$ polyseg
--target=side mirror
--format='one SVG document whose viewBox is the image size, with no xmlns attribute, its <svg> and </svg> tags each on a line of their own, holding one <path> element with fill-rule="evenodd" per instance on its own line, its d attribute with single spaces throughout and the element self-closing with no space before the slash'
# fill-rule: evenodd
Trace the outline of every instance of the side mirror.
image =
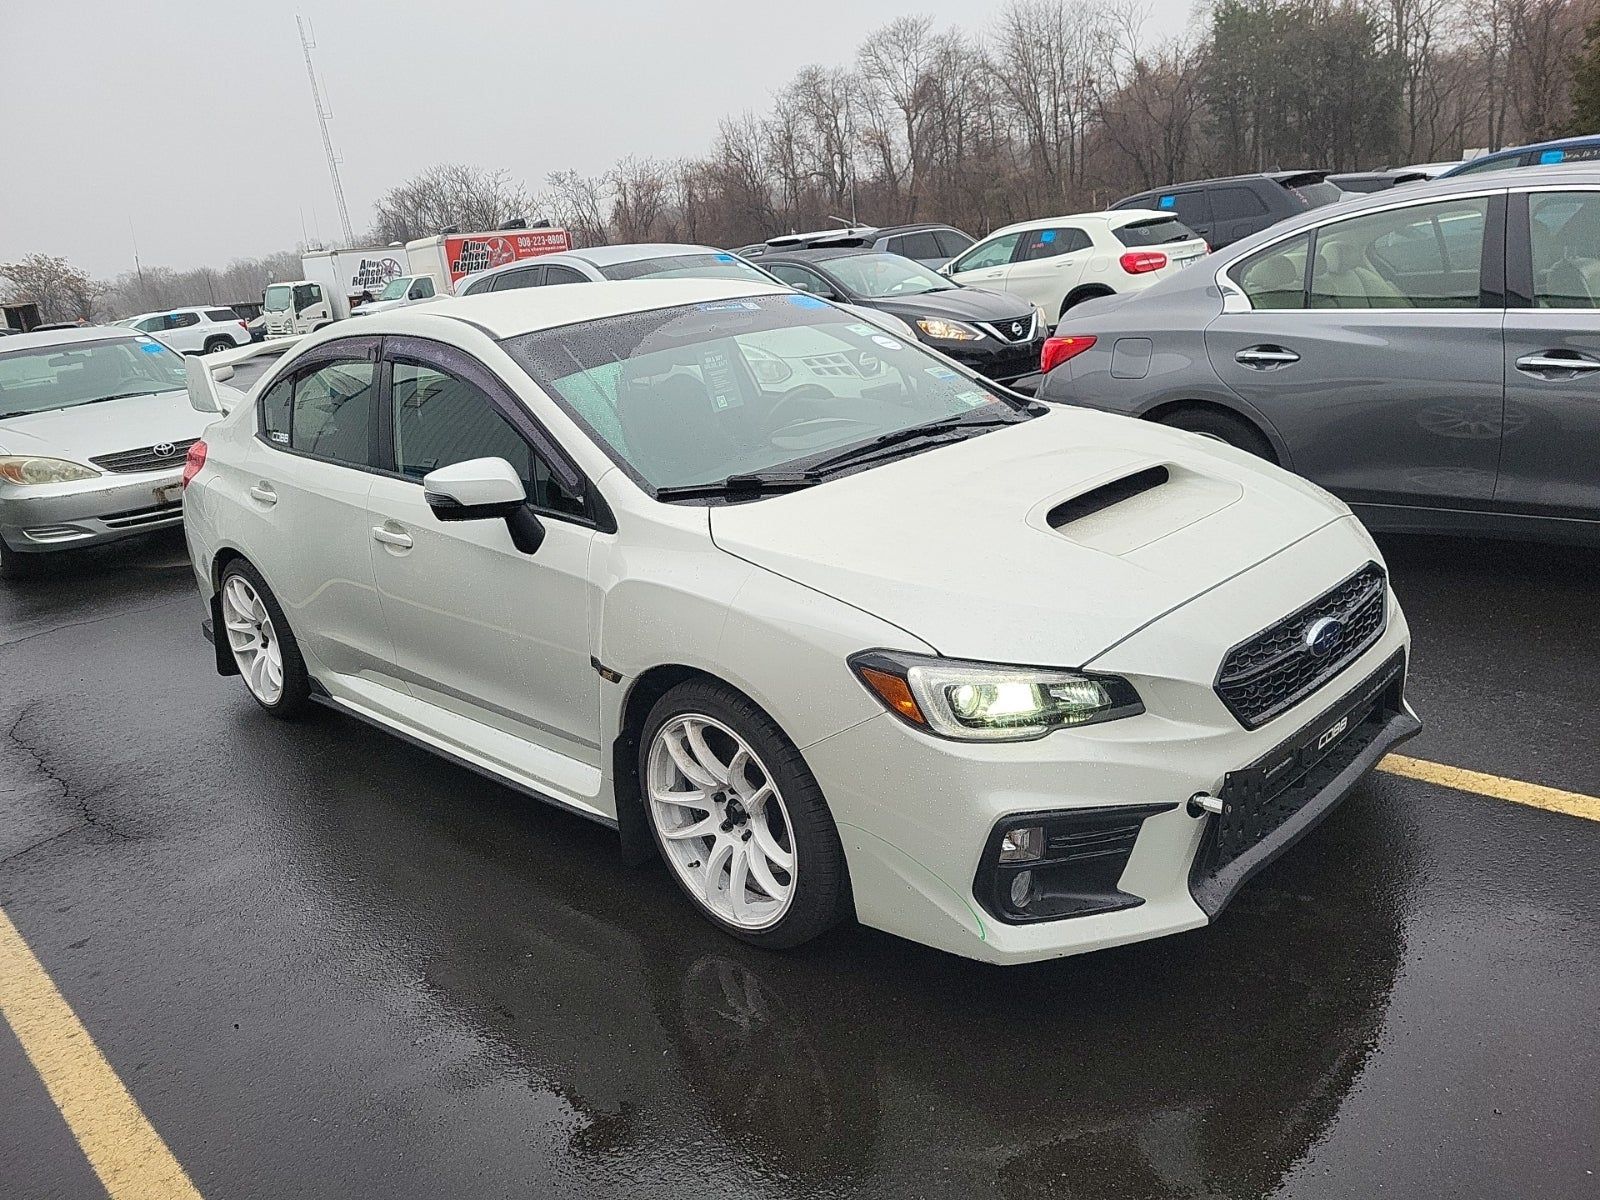
<svg viewBox="0 0 1600 1200">
<path fill-rule="evenodd" d="M 534 554 L 542 543 L 546 531 L 528 506 L 525 485 L 509 462 L 499 458 L 480 458 L 450 465 L 429 473 L 423 478 L 424 497 L 436 519 L 442 521 L 505 520 L 516 549 L 526 554 Z"/>
</svg>

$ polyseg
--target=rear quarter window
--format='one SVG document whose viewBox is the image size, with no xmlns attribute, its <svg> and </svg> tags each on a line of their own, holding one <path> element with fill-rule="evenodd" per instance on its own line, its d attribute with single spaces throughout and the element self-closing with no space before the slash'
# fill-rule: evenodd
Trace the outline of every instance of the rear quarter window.
<svg viewBox="0 0 1600 1200">
<path fill-rule="evenodd" d="M 211 321 L 218 322 L 232 322 L 241 319 L 232 310 L 218 309 L 205 310 L 206 315 Z"/>
<path fill-rule="evenodd" d="M 1113 230 L 1114 235 L 1121 244 L 1127 247 L 1137 248 L 1197 239 L 1197 234 L 1175 218 L 1158 218 L 1133 223 Z"/>
</svg>

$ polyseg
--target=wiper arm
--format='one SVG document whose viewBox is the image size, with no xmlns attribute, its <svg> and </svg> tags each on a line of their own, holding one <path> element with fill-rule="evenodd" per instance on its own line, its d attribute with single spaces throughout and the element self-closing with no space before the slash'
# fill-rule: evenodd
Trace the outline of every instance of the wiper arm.
<svg viewBox="0 0 1600 1200">
<path fill-rule="evenodd" d="M 1015 424 L 1015 419 L 991 417 L 971 420 L 959 415 L 950 418 L 885 433 L 869 441 L 845 450 L 811 465 L 810 472 L 819 473 L 874 457 L 880 451 L 899 445 L 921 440 L 937 443 L 963 439 L 965 430 Z"/>
<path fill-rule="evenodd" d="M 756 473 L 731 475 L 721 480 L 697 484 L 673 485 L 656 489 L 655 498 L 664 501 L 680 499 L 711 498 L 746 499 L 779 492 L 798 490 L 822 482 L 819 473 L 809 471 L 796 473 Z"/>
</svg>

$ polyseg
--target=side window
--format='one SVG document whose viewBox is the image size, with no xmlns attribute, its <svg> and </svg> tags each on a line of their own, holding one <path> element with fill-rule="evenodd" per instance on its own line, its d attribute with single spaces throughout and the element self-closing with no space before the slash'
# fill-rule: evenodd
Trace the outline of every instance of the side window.
<svg viewBox="0 0 1600 1200">
<path fill-rule="evenodd" d="M 196 325 L 200 322 L 200 316 L 193 312 L 182 312 L 169 315 L 170 328 L 184 328 Z"/>
<path fill-rule="evenodd" d="M 498 277 L 489 277 L 470 281 L 460 294 L 464 296 L 483 294 L 497 289 Z"/>
<path fill-rule="evenodd" d="M 1262 216 L 1268 214 L 1268 208 L 1261 198 L 1247 187 L 1223 187 L 1210 190 L 1210 200 L 1213 219 L 1219 221 L 1246 219 Z"/>
<path fill-rule="evenodd" d="M 889 239 L 886 250 L 915 260 L 942 258 L 937 240 L 932 231 L 921 231 Z"/>
<path fill-rule="evenodd" d="M 263 396 L 260 402 L 260 429 L 263 436 L 271 443 L 286 446 L 290 444 L 291 419 L 294 389 L 293 377 L 287 377 L 272 386 Z"/>
<path fill-rule="evenodd" d="M 769 271 L 785 283 L 801 291 L 822 296 L 833 296 L 834 291 L 821 277 L 807 268 L 795 264 L 777 263 L 766 267 Z"/>
<path fill-rule="evenodd" d="M 1479 304 L 1483 237 L 1488 199 L 1476 198 L 1401 208 L 1326 225 L 1319 229 L 1311 279 L 1310 302 L 1312 307 L 1355 308 L 1476 308 Z"/>
<path fill-rule="evenodd" d="M 935 230 L 935 237 L 938 243 L 941 257 L 953 258 L 959 255 L 974 244 L 973 239 L 954 229 Z"/>
<path fill-rule="evenodd" d="M 365 360 L 340 360 L 320 366 L 296 378 L 290 420 L 290 445 L 294 450 L 342 464 L 363 467 L 371 465 L 371 444 L 376 421 L 375 363 Z"/>
<path fill-rule="evenodd" d="M 206 310 L 206 315 L 209 320 L 213 322 L 232 322 L 239 319 L 236 313 L 231 310 L 223 309 Z"/>
<path fill-rule="evenodd" d="M 165 316 L 156 316 L 147 318 L 136 323 L 135 328 L 143 332 L 150 333 L 156 332 L 165 328 Z"/>
<path fill-rule="evenodd" d="M 294 290 L 294 306 L 297 312 L 322 301 L 322 292 L 320 286 L 313 284 L 298 285 Z"/>
<path fill-rule="evenodd" d="M 1600 145 L 1579 145 L 1543 151 L 1536 156 L 1533 161 L 1539 164 L 1589 162 L 1600 158 Z"/>
<path fill-rule="evenodd" d="M 541 268 L 537 267 L 525 267 L 504 272 L 489 281 L 496 292 L 538 286 L 538 274 Z"/>
<path fill-rule="evenodd" d="M 1306 307 L 1305 274 L 1309 235 L 1302 234 L 1248 258 L 1231 270 L 1230 276 L 1248 298 L 1252 309 L 1265 310 L 1302 309 Z"/>
<path fill-rule="evenodd" d="M 1529 197 L 1530 244 L 1532 252 L 1535 306 L 1546 308 L 1600 309 L 1600 193 L 1590 192 L 1540 193 Z"/>
<path fill-rule="evenodd" d="M 568 267 L 553 264 L 545 266 L 544 286 L 588 282 L 587 278 L 580 272 Z"/>
<path fill-rule="evenodd" d="M 430 471 L 459 462 L 486 457 L 500 458 L 510 463 L 523 480 L 529 498 L 536 508 L 582 517 L 587 512 L 583 498 L 569 491 L 551 472 L 548 465 L 475 385 L 430 366 L 400 360 L 393 363 L 392 392 L 396 465 L 401 474 L 418 482 Z"/>
<path fill-rule="evenodd" d="M 1212 224 L 1212 211 L 1207 193 L 1200 191 L 1161 194 L 1157 204 L 1157 209 L 1174 214 L 1180 222 L 1192 229 L 1208 227 Z"/>
<path fill-rule="evenodd" d="M 1483 157 L 1470 163 L 1452 175 L 1452 179 L 1461 176 L 1492 172 L 1511 168 L 1518 165 L 1519 160 L 1517 156 L 1502 156 L 1494 155 Z"/>
<path fill-rule="evenodd" d="M 1027 231 L 1022 236 L 1021 250 L 1016 255 L 1017 261 L 1029 261 L 1053 257 L 1089 248 L 1090 240 L 1085 231 L 1075 226 Z"/>
<path fill-rule="evenodd" d="M 432 277 L 423 277 L 415 280 L 410 287 L 408 295 L 410 299 L 423 299 L 432 297 L 436 294 Z"/>
<path fill-rule="evenodd" d="M 1010 262 L 1021 235 L 1020 233 L 1010 233 L 979 243 L 966 254 L 952 263 L 952 270 L 956 272 L 1003 266 Z"/>
</svg>

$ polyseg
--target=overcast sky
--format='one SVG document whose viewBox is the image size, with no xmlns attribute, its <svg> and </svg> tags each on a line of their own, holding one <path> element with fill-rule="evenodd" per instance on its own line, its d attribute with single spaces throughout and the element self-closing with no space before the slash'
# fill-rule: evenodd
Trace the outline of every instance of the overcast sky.
<svg viewBox="0 0 1600 1200">
<path fill-rule="evenodd" d="M 552 170 L 598 173 L 621 155 L 674 157 L 704 152 L 724 114 L 766 110 L 773 93 L 806 63 L 844 64 L 867 31 L 899 15 L 917 12 L 976 33 L 993 22 L 1000 0 L 674 0 L 577 0 L 559 4 L 521 0 L 287 0 L 163 0 L 159 3 L 0 0 L 0 262 L 37 250 L 65 256 L 99 278 L 132 269 L 134 237 L 143 264 L 194 267 L 294 246 L 303 236 L 339 241 L 338 222 L 294 19 L 296 10 L 311 18 L 317 43 L 314 55 L 335 119 L 330 123 L 354 229 L 368 226 L 374 198 L 428 165 L 449 160 L 507 169 L 537 191 Z M 1182 28 L 1191 0 L 1150 0 L 1147 34 L 1159 38 Z"/>
</svg>

